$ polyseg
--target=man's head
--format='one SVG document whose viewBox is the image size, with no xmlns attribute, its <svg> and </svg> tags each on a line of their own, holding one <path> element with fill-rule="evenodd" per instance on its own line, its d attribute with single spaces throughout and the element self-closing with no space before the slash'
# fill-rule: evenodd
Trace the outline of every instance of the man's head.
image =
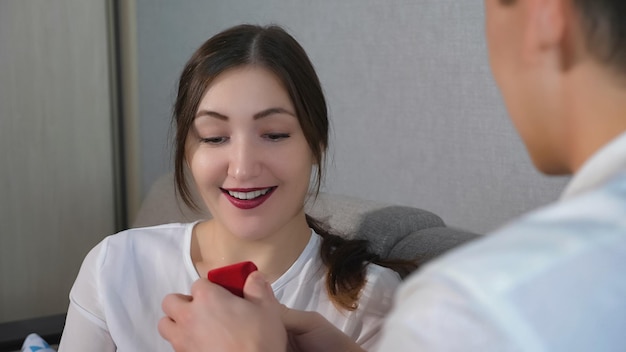
<svg viewBox="0 0 626 352">
<path fill-rule="evenodd" d="M 572 134 L 580 134 L 576 122 L 579 118 L 573 109 L 582 103 L 581 97 L 593 96 L 594 92 L 584 92 L 602 79 L 614 86 L 626 87 L 626 20 L 626 0 L 485 0 L 486 14 L 486 29 L 491 67 L 496 81 L 502 93 L 513 122 L 521 136 L 537 168 L 549 174 L 562 174 L 574 171 L 580 163 L 572 154 L 588 156 L 589 152 L 573 151 L 584 146 L 572 145 Z"/>
</svg>

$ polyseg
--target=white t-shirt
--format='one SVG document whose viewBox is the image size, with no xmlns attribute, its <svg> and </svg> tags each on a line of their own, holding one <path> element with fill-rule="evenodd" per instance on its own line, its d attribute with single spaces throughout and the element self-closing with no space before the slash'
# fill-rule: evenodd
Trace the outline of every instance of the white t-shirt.
<svg viewBox="0 0 626 352">
<path fill-rule="evenodd" d="M 161 302 L 165 295 L 175 292 L 189 294 L 192 283 L 200 278 L 190 257 L 192 230 L 196 223 L 174 224 L 127 230 L 106 238 L 86 256 L 70 294 L 70 305 L 59 351 L 130 351 L 173 351 L 172 347 L 158 333 L 157 324 L 162 315 Z M 354 311 L 339 311 L 330 300 L 325 287 L 325 267 L 319 255 L 322 238 L 313 232 L 310 240 L 298 260 L 271 286 L 278 300 L 289 307 L 302 310 L 317 311 L 368 350 L 376 343 L 383 318 L 390 309 L 393 295 L 400 282 L 399 275 L 392 270 L 375 265 L 368 265 L 367 283 L 362 292 L 358 309 Z"/>
<path fill-rule="evenodd" d="M 576 174 L 559 202 L 529 214 L 498 231 L 435 260 L 407 279 L 397 293 L 396 306 L 387 318 L 379 347 L 379 351 L 436 351 L 527 352 L 626 351 L 626 226 L 626 132 L 596 153 Z"/>
</svg>

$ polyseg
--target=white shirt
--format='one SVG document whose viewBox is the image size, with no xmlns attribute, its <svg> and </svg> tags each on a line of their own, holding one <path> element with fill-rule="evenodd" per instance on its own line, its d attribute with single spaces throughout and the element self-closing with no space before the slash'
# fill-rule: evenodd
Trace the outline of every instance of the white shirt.
<svg viewBox="0 0 626 352">
<path fill-rule="evenodd" d="M 626 351 L 626 204 L 626 132 L 607 145 L 590 158 L 571 181 L 560 202 L 534 212 L 494 233 L 460 248 L 431 263 L 405 281 L 397 293 L 395 305 L 384 326 L 379 351 L 479 351 L 483 352 L 530 351 L 534 352 L 551 351 Z"/>
<path fill-rule="evenodd" d="M 128 230 L 107 238 L 90 251 L 84 261 L 70 294 L 70 307 L 59 351 L 133 351 L 173 351 L 172 347 L 158 334 L 157 323 L 162 316 L 161 303 L 165 295 L 176 292 L 188 294 L 192 283 L 200 278 L 190 257 L 192 230 L 195 223 L 183 224 L 172 224 Z M 383 318 L 390 309 L 393 294 L 400 281 L 399 275 L 391 270 L 375 265 L 368 265 L 367 283 L 362 292 L 358 309 L 354 311 L 339 311 L 330 300 L 325 289 L 325 268 L 319 255 L 321 237 L 313 232 L 310 240 L 300 257 L 271 287 L 280 302 L 292 308 L 317 311 L 365 348 L 374 347 Z"/>
</svg>

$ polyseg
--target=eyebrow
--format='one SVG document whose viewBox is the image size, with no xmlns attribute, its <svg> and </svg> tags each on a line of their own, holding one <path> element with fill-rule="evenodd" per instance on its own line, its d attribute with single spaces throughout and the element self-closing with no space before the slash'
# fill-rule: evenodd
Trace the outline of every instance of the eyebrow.
<svg viewBox="0 0 626 352">
<path fill-rule="evenodd" d="M 257 120 L 271 115 L 278 114 L 287 114 L 296 117 L 294 113 L 286 109 L 279 107 L 272 107 L 258 112 L 253 115 L 253 120 Z M 207 110 L 201 110 L 196 114 L 196 118 L 202 116 L 208 116 L 216 118 L 220 120 L 224 120 L 224 121 L 228 120 L 228 116 L 215 111 Z"/>
</svg>

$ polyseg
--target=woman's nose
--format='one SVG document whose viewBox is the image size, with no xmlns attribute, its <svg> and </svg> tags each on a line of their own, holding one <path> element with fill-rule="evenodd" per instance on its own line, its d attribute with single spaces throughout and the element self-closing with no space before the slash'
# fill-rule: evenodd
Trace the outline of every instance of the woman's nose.
<svg viewBox="0 0 626 352">
<path fill-rule="evenodd" d="M 251 179 L 260 175 L 261 171 L 261 162 L 260 157 L 261 151 L 251 143 L 246 141 L 241 141 L 232 144 L 228 173 L 229 176 L 240 181 L 245 181 Z"/>
</svg>

